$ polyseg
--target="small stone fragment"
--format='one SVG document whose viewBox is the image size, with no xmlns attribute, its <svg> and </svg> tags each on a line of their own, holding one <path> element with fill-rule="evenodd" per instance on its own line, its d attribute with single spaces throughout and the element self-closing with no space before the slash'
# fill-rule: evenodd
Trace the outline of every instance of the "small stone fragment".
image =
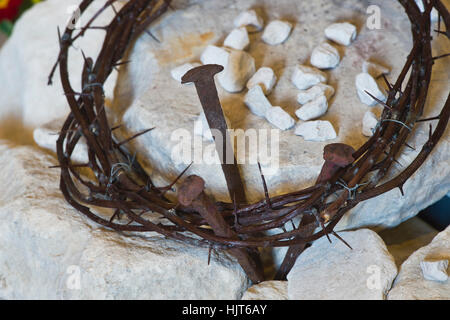
<svg viewBox="0 0 450 320">
<path fill-rule="evenodd" d="M 239 50 L 243 50 L 248 47 L 248 46 L 250 42 L 247 30 L 245 27 L 240 27 L 242 28 L 237 28 L 231 31 L 231 32 L 226 38 L 224 41 L 224 46 L 234 49 Z"/>
<path fill-rule="evenodd" d="M 296 67 L 291 79 L 293 83 L 298 89 L 303 90 L 311 88 L 313 86 L 322 82 L 326 82 L 327 78 L 326 74 L 319 70 L 318 69 L 302 65 Z"/>
<path fill-rule="evenodd" d="M 447 270 L 449 262 L 450 261 L 446 260 L 430 261 L 424 260 L 420 262 L 421 270 L 422 268 L 423 275 L 426 280 L 443 282 L 447 281 L 448 277 Z"/>
<path fill-rule="evenodd" d="M 304 121 L 312 120 L 317 118 L 323 115 L 327 112 L 328 106 L 327 98 L 323 95 L 318 97 L 312 101 L 305 104 L 295 112 L 298 118 Z"/>
<path fill-rule="evenodd" d="M 196 120 L 194 124 L 194 134 L 199 136 L 203 136 L 204 139 L 208 141 L 214 141 L 212 133 L 206 118 L 204 111 L 202 111 Z M 225 118 L 228 128 L 231 128 L 229 119 L 225 116 Z"/>
<path fill-rule="evenodd" d="M 221 86 L 227 91 L 231 93 L 239 92 L 243 90 L 246 84 L 251 77 L 255 72 L 255 63 L 254 59 L 251 55 L 244 51 L 240 51 L 232 50 L 228 57 L 228 61 L 225 66 L 224 71 L 218 74 L 218 80 Z"/>
<path fill-rule="evenodd" d="M 265 116 L 268 121 L 273 125 L 275 126 L 281 130 L 287 130 L 291 128 L 295 125 L 295 120 L 285 111 L 280 107 L 278 106 L 274 106 L 276 107 L 269 108 L 266 113 Z"/>
<path fill-rule="evenodd" d="M 256 85 L 260 85 L 261 86 L 264 93 L 266 95 L 270 94 L 277 80 L 277 78 L 274 72 L 271 68 L 267 67 L 260 67 L 256 72 L 250 79 L 247 83 L 247 88 L 250 89 Z"/>
<path fill-rule="evenodd" d="M 295 134 L 303 137 L 305 140 L 310 141 L 321 142 L 333 139 L 337 137 L 336 133 L 333 127 L 329 121 L 324 121 L 318 120 L 316 121 L 310 121 L 298 124 L 295 130 Z"/>
<path fill-rule="evenodd" d="M 290 33 L 292 28 L 292 24 L 288 22 L 279 20 L 274 20 L 269 23 L 264 30 L 262 36 L 262 40 L 266 43 L 270 45 L 277 45 L 283 43 L 288 37 Z"/>
<path fill-rule="evenodd" d="M 264 22 L 262 18 L 258 16 L 254 10 L 247 10 L 249 11 L 242 12 L 239 16 L 235 18 L 234 23 L 234 25 L 238 28 L 242 27 L 246 27 L 247 28 L 249 32 L 261 31 L 264 25 Z"/>
<path fill-rule="evenodd" d="M 179 66 L 171 70 L 171 74 L 172 78 L 181 83 L 181 79 L 184 74 L 190 70 L 196 67 L 200 66 L 200 64 L 198 63 L 186 63 L 184 64 Z"/>
<path fill-rule="evenodd" d="M 357 34 L 357 29 L 353 24 L 346 22 L 342 23 L 335 23 L 331 25 L 325 29 L 325 35 L 328 39 L 345 46 L 349 46 L 356 38 Z"/>
<path fill-rule="evenodd" d="M 212 45 L 208 45 L 206 49 L 203 52 L 200 58 L 200 60 L 204 65 L 209 64 L 217 64 L 226 67 L 230 53 L 228 50 Z"/>
<path fill-rule="evenodd" d="M 320 69 L 331 69 L 337 67 L 340 61 L 340 57 L 339 53 L 337 49 L 331 45 L 327 43 L 322 43 L 313 50 L 310 61 L 312 65 Z"/>
<path fill-rule="evenodd" d="M 334 95 L 335 91 L 333 87 L 325 84 L 320 83 L 316 85 L 307 90 L 303 90 L 298 93 L 297 98 L 298 103 L 302 104 L 302 105 L 307 103 L 323 95 L 327 98 L 327 101 L 329 99 Z"/>
<path fill-rule="evenodd" d="M 378 120 L 374 113 L 370 112 L 372 111 L 367 111 L 364 115 L 363 119 L 362 130 L 363 135 L 369 137 L 373 135 L 374 130 L 376 127 L 378 123 Z"/>
<path fill-rule="evenodd" d="M 249 108 L 252 113 L 260 117 L 264 117 L 266 113 L 272 106 L 268 99 L 266 97 L 260 85 L 256 85 L 249 90 L 245 96 L 244 101 L 245 105 Z"/>
<path fill-rule="evenodd" d="M 375 106 L 378 102 L 371 97 L 366 91 L 373 95 L 375 97 L 384 102 L 386 98 L 384 93 L 380 90 L 376 81 L 370 74 L 366 73 L 361 73 L 355 78 L 355 83 L 357 90 L 358 95 L 362 103 L 363 103 L 369 106 Z"/>
<path fill-rule="evenodd" d="M 383 74 L 386 75 L 390 73 L 390 69 L 379 64 L 372 62 L 368 61 L 364 61 L 362 68 L 362 71 L 369 74 L 374 78 L 376 79 L 383 75 Z"/>
</svg>

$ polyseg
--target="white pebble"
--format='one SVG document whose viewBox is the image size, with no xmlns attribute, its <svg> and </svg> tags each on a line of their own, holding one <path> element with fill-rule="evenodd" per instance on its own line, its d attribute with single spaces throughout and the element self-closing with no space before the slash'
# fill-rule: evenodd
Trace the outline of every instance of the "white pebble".
<svg viewBox="0 0 450 320">
<path fill-rule="evenodd" d="M 186 63 L 184 64 L 179 66 L 171 70 L 171 74 L 172 78 L 181 83 L 181 79 L 184 74 L 185 74 L 190 70 L 196 67 L 200 66 L 200 64 L 198 63 Z"/>
<path fill-rule="evenodd" d="M 221 65 L 225 67 L 227 64 L 230 53 L 228 50 L 212 45 L 208 45 L 201 55 L 200 60 L 204 65 L 209 64 L 216 64 Z"/>
<path fill-rule="evenodd" d="M 247 88 L 250 89 L 256 85 L 260 85 L 261 86 L 263 90 L 265 95 L 269 95 L 272 90 L 277 80 L 277 78 L 274 72 L 271 68 L 267 67 L 260 67 L 256 72 L 250 79 L 247 83 Z"/>
<path fill-rule="evenodd" d="M 238 50 L 243 50 L 248 47 L 248 46 L 250 42 L 247 30 L 245 27 L 240 27 L 242 28 L 237 28 L 231 31 L 231 32 L 226 38 L 224 41 L 224 46 Z"/>
<path fill-rule="evenodd" d="M 300 91 L 297 96 L 297 102 L 303 105 L 323 95 L 327 98 L 327 101 L 329 99 L 334 95 L 335 91 L 333 87 L 325 84 L 320 83 L 308 89 Z"/>
<path fill-rule="evenodd" d="M 311 88 L 313 86 L 322 82 L 326 82 L 327 78 L 326 74 L 315 68 L 310 67 L 302 65 L 298 65 L 295 69 L 291 79 L 293 83 L 298 89 L 303 90 Z"/>
<path fill-rule="evenodd" d="M 390 73 L 390 69 L 381 65 L 380 64 L 368 61 L 364 61 L 363 64 L 362 69 L 363 73 L 367 73 L 371 75 L 372 77 L 376 79 L 383 75 L 384 74 L 385 75 Z"/>
<path fill-rule="evenodd" d="M 271 104 L 264 94 L 262 89 L 258 84 L 249 90 L 245 96 L 244 102 L 251 112 L 257 116 L 264 117 L 266 113 L 272 106 Z"/>
<path fill-rule="evenodd" d="M 325 36 L 330 40 L 342 45 L 349 46 L 356 38 L 357 34 L 357 30 L 354 25 L 347 22 L 342 23 L 335 23 L 329 26 L 325 30 Z"/>
<path fill-rule="evenodd" d="M 328 104 L 327 99 L 324 95 L 322 95 L 312 101 L 305 104 L 295 112 L 298 118 L 304 121 L 312 120 L 317 118 L 323 115 L 327 112 L 328 108 Z"/>
<path fill-rule="evenodd" d="M 301 136 L 308 141 L 312 141 L 321 142 L 334 139 L 337 137 L 336 133 L 333 127 L 329 121 L 324 121 L 319 120 L 315 121 L 311 121 L 305 122 L 298 124 L 295 130 L 295 134 Z"/>
<path fill-rule="evenodd" d="M 366 93 L 366 91 L 373 95 L 375 97 L 384 102 L 386 98 L 383 92 L 379 88 L 377 83 L 371 75 L 367 73 L 361 73 L 356 77 L 355 82 L 356 86 L 358 95 L 362 103 L 371 106 L 377 105 L 375 104 L 379 103 Z"/>
<path fill-rule="evenodd" d="M 376 127 L 378 123 L 378 120 L 374 113 L 370 112 L 372 111 L 367 111 L 364 115 L 362 123 L 362 134 L 365 136 L 369 137 L 373 135 L 373 132 Z"/>
<path fill-rule="evenodd" d="M 203 110 L 195 121 L 194 126 L 194 134 L 200 136 L 201 136 L 205 139 L 203 140 L 212 141 L 213 143 L 214 139 L 212 133 L 206 118 L 204 111 Z M 225 116 L 225 118 L 228 128 L 231 128 L 229 119 Z"/>
<path fill-rule="evenodd" d="M 449 264 L 448 260 L 431 261 L 427 261 L 425 260 L 420 262 L 421 270 L 422 268 L 423 275 L 426 280 L 435 281 L 440 281 L 442 282 L 447 281 L 448 277 L 447 271 L 448 265 Z"/>
<path fill-rule="evenodd" d="M 244 89 L 248 80 L 252 77 L 255 72 L 255 63 L 254 59 L 251 55 L 244 51 L 240 51 L 232 50 L 228 57 L 228 61 L 225 66 L 224 71 L 218 74 L 218 80 L 223 89 L 231 93 L 239 92 Z"/>
<path fill-rule="evenodd" d="M 288 22 L 279 20 L 272 21 L 266 26 L 262 35 L 262 40 L 266 43 L 270 45 L 277 45 L 283 43 L 288 38 L 292 28 L 292 24 Z"/>
<path fill-rule="evenodd" d="M 236 17 L 234 21 L 234 25 L 238 28 L 243 27 L 247 27 L 248 31 L 253 32 L 262 30 L 263 26 L 264 26 L 264 22 L 262 18 L 258 16 L 254 10 L 249 10 L 244 12 L 243 12 Z"/>
<path fill-rule="evenodd" d="M 329 69 L 337 67 L 340 61 L 340 57 L 339 53 L 337 49 L 331 45 L 327 43 L 323 43 L 313 49 L 310 61 L 312 65 L 320 69 Z"/>
<path fill-rule="evenodd" d="M 278 106 L 274 106 L 276 107 L 269 108 L 266 112 L 265 117 L 269 123 L 270 123 L 281 130 L 287 130 L 291 128 L 295 125 L 295 120 L 285 111 L 280 107 Z"/>
</svg>

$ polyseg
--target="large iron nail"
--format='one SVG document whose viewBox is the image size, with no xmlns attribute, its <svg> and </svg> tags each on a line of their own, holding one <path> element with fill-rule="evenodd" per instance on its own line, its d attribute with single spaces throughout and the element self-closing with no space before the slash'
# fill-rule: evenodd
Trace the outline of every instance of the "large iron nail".
<svg viewBox="0 0 450 320">
<path fill-rule="evenodd" d="M 223 139 L 222 144 L 216 142 L 216 148 L 219 155 L 222 155 L 222 169 L 224 173 L 229 193 L 231 199 L 235 196 L 238 204 L 242 204 L 246 203 L 245 192 L 230 139 L 227 139 L 228 135 L 227 129 L 228 129 L 223 112 L 215 84 L 214 79 L 215 75 L 223 70 L 223 66 L 212 64 L 197 67 L 190 70 L 182 77 L 182 83 L 194 82 L 195 86 L 208 123 L 209 127 L 220 131 Z M 232 164 L 228 162 L 233 161 Z"/>
</svg>

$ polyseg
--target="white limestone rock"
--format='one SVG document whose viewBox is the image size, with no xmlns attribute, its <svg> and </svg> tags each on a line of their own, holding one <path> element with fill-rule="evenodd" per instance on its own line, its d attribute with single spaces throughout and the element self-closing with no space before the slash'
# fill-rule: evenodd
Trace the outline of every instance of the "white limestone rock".
<svg viewBox="0 0 450 320">
<path fill-rule="evenodd" d="M 179 66 L 171 70 L 171 75 L 173 79 L 181 83 L 181 80 L 184 75 L 185 74 L 190 70 L 196 67 L 200 66 L 200 64 L 198 63 L 186 63 L 184 64 Z"/>
<path fill-rule="evenodd" d="M 196 120 L 194 126 L 194 134 L 197 135 L 202 136 L 205 140 L 209 141 L 214 142 L 214 139 L 210 128 L 208 123 L 204 112 L 202 111 Z M 229 118 L 225 116 L 225 118 L 228 128 L 231 129 Z"/>
<path fill-rule="evenodd" d="M 15 25 L 11 36 L 1 49 L 0 54 L 0 118 L 6 118 L 12 115 L 22 119 L 27 126 L 36 127 L 65 116 L 69 113 L 69 109 L 66 98 L 63 93 L 58 68 L 55 73 L 52 86 L 47 85 L 49 73 L 57 59 L 59 48 L 56 26 L 59 26 L 60 30 L 64 30 L 69 18 L 68 8 L 79 4 L 80 0 L 66 0 L 62 6 L 60 0 L 50 0 L 39 3 L 22 15 Z M 77 48 L 81 47 L 87 57 L 96 57 L 103 44 L 104 32 L 94 32 L 88 32 L 88 36 L 82 37 L 77 44 Z M 70 60 L 68 66 L 69 78 L 75 91 L 81 92 L 80 78 L 84 60 L 80 50 L 70 50 Z M 117 78 L 117 72 L 113 72 L 104 85 L 104 90 L 106 97 L 106 103 L 109 105 L 114 96 L 114 89 Z M 96 1 L 84 12 L 82 21 L 87 21 L 105 4 L 100 1 Z M 107 25 L 114 15 L 114 11 L 109 7 L 96 21 L 99 25 Z M 117 10 L 121 4 L 117 3 Z"/>
<path fill-rule="evenodd" d="M 368 61 L 367 60 L 363 62 L 362 69 L 363 73 L 367 73 L 371 75 L 372 77 L 376 79 L 382 76 L 382 75 L 386 75 L 390 73 L 390 69 L 384 66 L 374 62 Z"/>
<path fill-rule="evenodd" d="M 315 120 L 317 121 L 309 121 L 298 124 L 295 129 L 295 135 L 303 136 L 306 141 L 312 141 L 321 142 L 331 140 L 337 137 L 336 133 L 331 123 L 328 121 Z"/>
<path fill-rule="evenodd" d="M 43 148 L 51 151 L 56 153 L 56 142 L 59 136 L 58 132 L 60 131 L 63 125 L 64 119 L 58 119 L 50 122 L 33 130 L 33 138 L 37 145 Z M 71 156 L 71 160 L 76 163 L 89 163 L 88 150 L 85 139 L 83 136 L 75 147 Z"/>
<path fill-rule="evenodd" d="M 229 54 L 227 63 L 223 71 L 218 74 L 218 80 L 223 89 L 231 93 L 236 93 L 242 91 L 248 81 L 255 72 L 255 63 L 254 59 L 251 55 L 244 51 L 236 51 L 234 50 Z"/>
<path fill-rule="evenodd" d="M 286 41 L 290 33 L 292 28 L 292 24 L 286 21 L 274 20 L 269 23 L 265 28 L 261 38 L 264 42 L 270 45 L 278 45 Z"/>
<path fill-rule="evenodd" d="M 337 49 L 328 43 L 324 42 L 318 46 L 313 49 L 311 56 L 310 63 L 315 67 L 321 69 L 331 69 L 335 68 L 339 65 L 340 61 L 340 55 Z"/>
<path fill-rule="evenodd" d="M 346 22 L 341 23 L 335 23 L 327 27 L 324 32 L 326 37 L 331 40 L 337 43 L 345 46 L 349 46 L 356 38 L 357 34 L 357 28 L 353 24 Z"/>
<path fill-rule="evenodd" d="M 323 72 L 315 68 L 310 67 L 302 65 L 297 65 L 292 75 L 291 81 L 298 89 L 303 90 L 309 89 L 309 88 L 322 82 L 327 82 L 327 75 Z"/>
<path fill-rule="evenodd" d="M 247 30 L 245 27 L 240 27 L 242 28 L 237 28 L 232 30 L 229 35 L 225 38 L 224 42 L 224 46 L 227 47 L 238 50 L 243 50 L 249 46 L 250 42 Z"/>
<path fill-rule="evenodd" d="M 247 88 L 250 89 L 256 85 L 260 85 L 265 95 L 269 95 L 274 87 L 277 80 L 277 78 L 274 72 L 271 68 L 267 67 L 260 67 L 256 72 L 249 80 L 247 83 Z"/>
<path fill-rule="evenodd" d="M 397 268 L 393 259 L 381 238 L 373 231 L 366 229 L 361 229 L 356 231 L 338 233 L 352 248 L 351 250 L 339 240 L 332 236 L 332 244 L 324 237 L 316 241 L 300 255 L 292 269 L 287 276 L 288 284 L 288 296 L 290 300 L 383 300 L 397 274 Z"/>
<path fill-rule="evenodd" d="M 447 260 L 424 260 L 420 262 L 420 264 L 424 278 L 427 280 L 444 282 L 448 280 L 448 276 L 447 271 L 449 263 L 449 261 Z"/>
<path fill-rule="evenodd" d="M 369 111 L 367 111 L 364 115 L 362 122 L 362 133 L 364 136 L 371 137 L 379 121 L 378 119 L 373 112 Z"/>
<path fill-rule="evenodd" d="M 227 67 L 228 61 L 230 55 L 230 51 L 224 48 L 219 47 L 212 45 L 208 45 L 201 55 L 200 60 L 204 65 L 209 64 L 215 64 L 222 65 L 223 67 Z"/>
<path fill-rule="evenodd" d="M 430 261 L 450 260 L 450 226 L 438 234 L 428 245 L 421 248 L 415 252 L 404 262 L 389 294 L 388 299 L 393 300 L 446 300 L 450 299 L 450 281 L 448 280 L 443 282 L 439 281 L 432 281 L 425 279 L 421 266 L 421 262 L 425 260 Z"/>
<path fill-rule="evenodd" d="M 355 81 L 358 96 L 361 102 L 369 106 L 374 106 L 379 103 L 366 92 L 368 92 L 376 98 L 382 101 L 386 100 L 385 94 L 380 90 L 376 81 L 370 74 L 366 73 L 361 73 L 356 76 Z"/>
<path fill-rule="evenodd" d="M 254 285 L 247 290 L 242 297 L 242 300 L 288 300 L 288 296 L 287 292 L 288 286 L 288 281 L 265 281 Z"/>
<path fill-rule="evenodd" d="M 327 98 L 323 95 L 322 95 L 309 102 L 305 104 L 296 111 L 295 113 L 300 120 L 306 121 L 315 119 L 320 117 L 326 113 L 328 109 L 328 105 Z"/>
<path fill-rule="evenodd" d="M 208 266 L 208 248 L 200 248 L 169 240 L 154 233 L 140 234 L 121 234 L 105 229 L 85 218 L 65 201 L 59 189 L 59 170 L 47 169 L 56 163 L 55 158 L 33 147 L 14 147 L 0 143 L 0 182 L 0 297 L 4 299 L 192 299 L 239 299 L 248 287 L 248 279 L 234 258 L 223 252 L 213 252 Z"/>
<path fill-rule="evenodd" d="M 285 111 L 280 107 L 279 106 L 275 106 L 271 108 L 269 108 L 266 112 L 265 117 L 269 123 L 270 123 L 281 130 L 288 130 L 294 126 L 295 124 L 295 120 Z"/>
<path fill-rule="evenodd" d="M 249 89 L 249 90 L 246 94 L 244 100 L 245 105 L 249 108 L 252 113 L 260 117 L 264 117 L 266 113 L 272 106 L 268 99 L 266 97 L 260 85 L 256 85 Z"/>
<path fill-rule="evenodd" d="M 239 28 L 241 27 L 245 27 L 251 32 L 259 31 L 263 29 L 264 25 L 264 23 L 263 19 L 259 16 L 257 14 L 254 10 L 248 10 L 241 13 L 235 18 L 234 23 L 235 27 Z"/>
<path fill-rule="evenodd" d="M 320 83 L 316 85 L 315 85 L 309 89 L 300 91 L 297 96 L 297 102 L 302 105 L 307 103 L 323 95 L 325 96 L 328 101 L 334 94 L 335 90 L 332 86 L 321 83 Z"/>
</svg>

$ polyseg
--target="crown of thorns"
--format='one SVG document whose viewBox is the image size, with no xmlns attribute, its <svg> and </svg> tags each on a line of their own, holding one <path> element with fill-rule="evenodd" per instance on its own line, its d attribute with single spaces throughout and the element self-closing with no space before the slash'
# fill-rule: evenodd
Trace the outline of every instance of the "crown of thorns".
<svg viewBox="0 0 450 320">
<path fill-rule="evenodd" d="M 397 188 L 403 193 L 403 185 L 424 162 L 444 134 L 450 114 L 450 95 L 438 115 L 428 119 L 421 119 L 428 93 L 434 61 L 449 54 L 433 57 L 431 47 L 432 35 L 450 37 L 450 14 L 440 0 L 425 1 L 425 10 L 422 14 L 413 0 L 399 0 L 411 23 L 413 46 L 402 70 L 395 83 L 391 83 L 384 77 L 388 92 L 387 102 L 377 101 L 384 106 L 381 118 L 372 137 L 356 151 L 343 144 L 332 144 L 325 147 L 324 158 L 338 166 L 333 170 L 323 169 L 315 185 L 308 188 L 271 198 L 263 175 L 261 175 L 265 198 L 257 203 L 246 203 L 243 185 L 236 163 L 222 166 L 232 203 L 216 202 L 204 192 L 204 180 L 197 176 L 182 177 L 187 168 L 169 186 L 157 186 L 136 159 L 126 148 L 127 143 L 150 129 L 119 142 L 113 133 L 118 127 L 111 127 L 106 117 L 103 85 L 112 71 L 128 62 L 121 59 L 136 38 L 153 22 L 171 7 L 170 0 L 129 0 L 119 11 L 113 6 L 117 0 L 110 0 L 78 31 L 68 25 L 62 34 L 58 30 L 60 49 L 57 61 L 49 77 L 49 85 L 58 64 L 62 84 L 70 109 L 57 141 L 57 155 L 61 171 L 60 188 L 66 200 L 88 218 L 106 227 L 119 231 L 152 232 L 196 246 L 229 250 L 236 258 L 252 282 L 261 282 L 264 278 L 258 247 L 290 247 L 275 278 L 283 280 L 307 244 L 324 236 L 332 235 L 345 242 L 333 229 L 346 212 L 361 202 Z M 90 29 L 103 29 L 106 33 L 103 45 L 96 61 L 85 55 L 81 81 L 82 92 L 74 92 L 69 80 L 68 67 L 68 53 L 73 44 Z M 428 138 L 414 160 L 391 179 L 382 182 L 404 146 L 411 148 L 407 142 L 413 128 L 426 121 L 430 121 Z M 89 162 L 84 164 L 74 164 L 71 160 L 72 152 L 83 136 L 87 142 Z M 207 119 L 218 119 L 213 128 L 221 130 L 226 129 L 226 123 L 219 105 L 205 105 L 204 109 Z M 196 68 L 184 77 L 184 81 L 205 81 L 206 77 L 219 70 L 216 65 Z M 97 17 L 109 7 L 114 8 L 115 16 L 107 26 L 92 26 Z M 438 29 L 433 30 L 430 21 L 431 11 L 434 7 L 439 13 Z M 215 87 L 199 92 L 200 101 L 214 95 Z M 176 191 L 176 200 L 170 200 L 166 194 L 180 180 L 181 184 Z M 158 214 L 166 223 L 156 223 L 146 217 L 146 213 Z M 78 7 L 82 15 L 93 0 L 83 0 Z M 96 208 L 108 208 L 111 212 L 110 218 L 96 213 Z M 81 168 L 91 171 L 92 179 L 81 174 Z M 285 231 L 285 223 L 292 223 L 292 231 Z M 295 226 L 293 218 L 301 218 L 301 222 Z M 328 198 L 334 194 L 339 195 L 332 201 Z"/>
</svg>

